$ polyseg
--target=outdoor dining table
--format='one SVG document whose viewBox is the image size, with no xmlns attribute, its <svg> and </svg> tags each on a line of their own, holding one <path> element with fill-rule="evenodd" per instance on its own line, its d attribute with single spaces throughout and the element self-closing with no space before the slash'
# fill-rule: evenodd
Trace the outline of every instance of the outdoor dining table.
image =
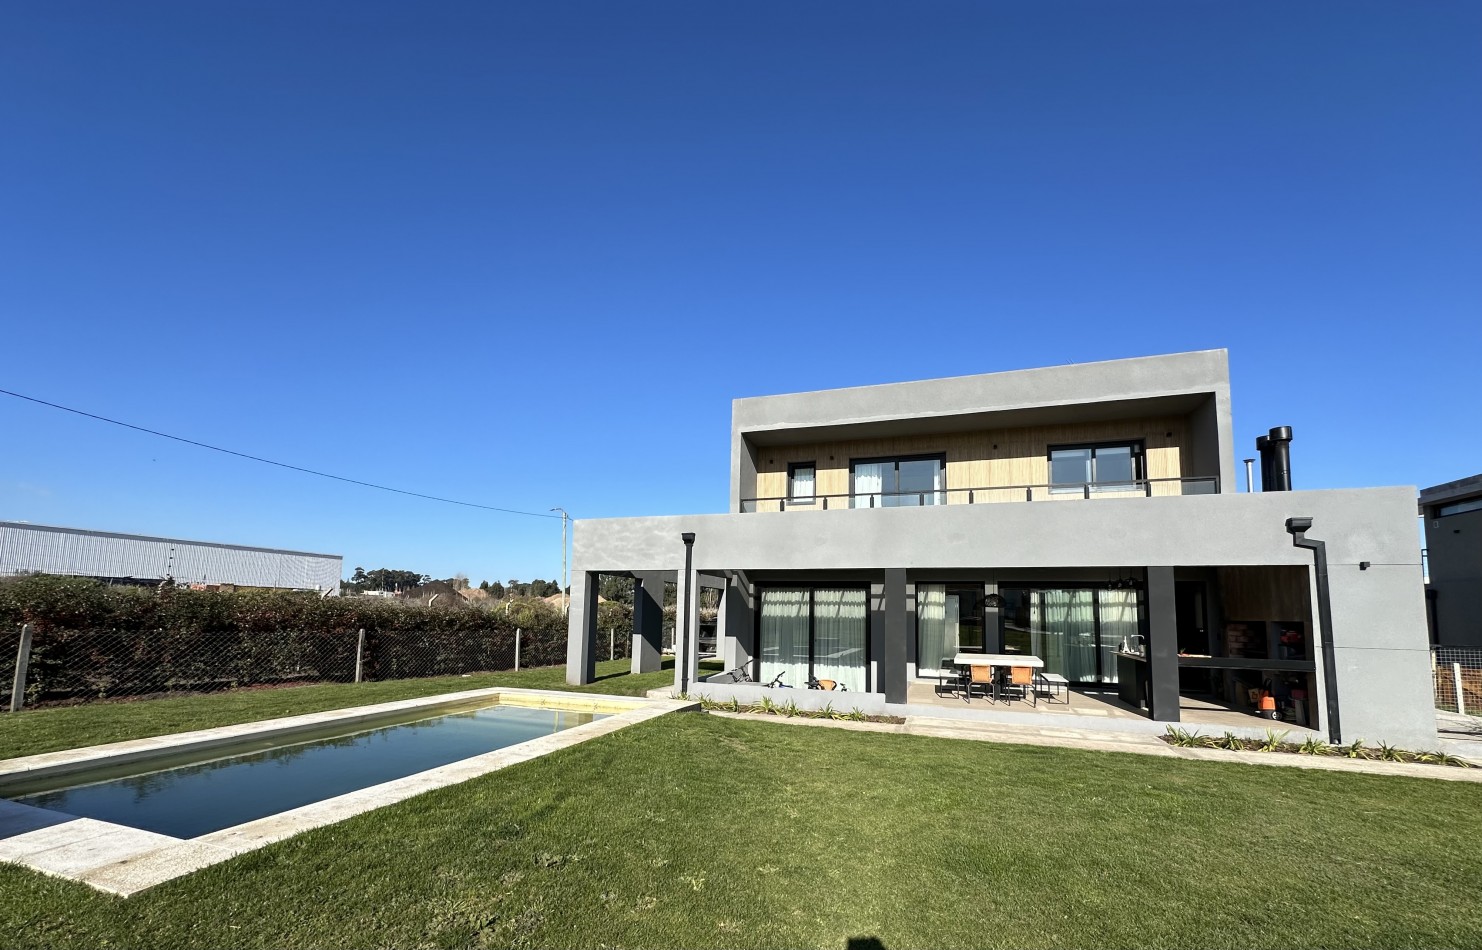
<svg viewBox="0 0 1482 950">
<path fill-rule="evenodd" d="M 953 659 L 953 663 L 958 666 L 1021 667 L 1029 667 L 1035 669 L 1043 669 L 1044 661 L 1037 656 L 1027 655 L 972 653 L 957 653 Z"/>
<path fill-rule="evenodd" d="M 1036 656 L 1028 655 L 975 653 L 958 653 L 953 658 L 953 665 L 960 667 L 986 666 L 991 668 L 1028 667 L 1035 670 L 1043 669 L 1044 661 Z M 998 695 L 997 681 L 995 679 L 994 698 Z"/>
</svg>

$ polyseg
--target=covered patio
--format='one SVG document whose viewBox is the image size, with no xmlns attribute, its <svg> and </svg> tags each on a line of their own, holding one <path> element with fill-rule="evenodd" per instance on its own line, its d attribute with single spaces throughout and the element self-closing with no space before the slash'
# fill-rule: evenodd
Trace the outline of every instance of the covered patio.
<svg viewBox="0 0 1482 950">
<path fill-rule="evenodd" d="M 1109 684 L 1104 688 L 1079 688 L 1071 690 L 1069 703 L 1039 695 L 1035 704 L 1025 700 L 993 701 L 976 694 L 969 702 L 959 693 L 939 692 L 936 682 L 917 680 L 908 685 L 907 705 L 923 709 L 939 709 L 970 713 L 1010 713 L 1036 717 L 1047 723 L 1070 717 L 1089 717 L 1111 721 L 1149 721 L 1147 711 L 1133 706 L 1119 697 L 1116 684 Z M 1226 729 L 1291 731 L 1293 735 L 1318 734 L 1312 730 L 1286 722 L 1269 720 L 1206 698 L 1184 695 L 1179 698 L 1179 727 L 1189 730 L 1222 731 Z"/>
</svg>

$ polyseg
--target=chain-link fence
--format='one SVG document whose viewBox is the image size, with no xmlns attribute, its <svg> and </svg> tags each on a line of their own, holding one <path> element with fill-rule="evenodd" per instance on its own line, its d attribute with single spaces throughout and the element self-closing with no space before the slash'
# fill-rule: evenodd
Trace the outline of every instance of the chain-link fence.
<svg viewBox="0 0 1482 950">
<path fill-rule="evenodd" d="M 1432 659 L 1435 705 L 1437 709 L 1473 715 L 1482 716 L 1482 648 L 1437 646 L 1432 648 Z"/>
<path fill-rule="evenodd" d="M 559 628 L 527 629 L 499 625 L 486 628 L 401 629 L 327 632 L 303 630 L 242 631 L 73 629 L 31 628 L 22 705 L 28 707 L 254 687 L 261 688 L 326 681 L 387 680 L 498 671 L 564 664 L 567 647 L 565 632 Z M 0 628 L 0 708 L 10 708 L 23 628 Z M 630 656 L 631 638 L 626 631 L 599 631 L 595 645 L 598 658 L 619 659 Z"/>
</svg>

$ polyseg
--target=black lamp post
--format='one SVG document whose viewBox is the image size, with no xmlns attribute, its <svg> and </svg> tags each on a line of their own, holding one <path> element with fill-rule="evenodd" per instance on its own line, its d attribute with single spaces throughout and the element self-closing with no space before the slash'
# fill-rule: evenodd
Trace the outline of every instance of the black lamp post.
<svg viewBox="0 0 1482 950">
<path fill-rule="evenodd" d="M 695 532 L 684 532 L 680 535 L 685 547 L 685 562 L 683 620 L 676 626 L 680 631 L 679 644 L 676 654 L 676 661 L 681 665 L 680 676 L 680 694 L 687 694 L 689 686 L 689 670 L 688 645 L 691 638 L 689 629 L 691 612 L 690 608 L 691 600 L 694 595 L 692 568 Z"/>
</svg>

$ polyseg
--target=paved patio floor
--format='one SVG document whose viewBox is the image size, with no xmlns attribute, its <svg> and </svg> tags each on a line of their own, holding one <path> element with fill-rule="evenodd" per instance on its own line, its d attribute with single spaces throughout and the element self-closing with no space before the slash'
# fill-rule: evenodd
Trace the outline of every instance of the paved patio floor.
<svg viewBox="0 0 1482 950">
<path fill-rule="evenodd" d="M 912 706 L 971 710 L 977 712 L 1008 712 L 1053 717 L 1071 716 L 1113 720 L 1149 722 L 1146 710 L 1136 710 L 1118 697 L 1114 687 L 1107 690 L 1071 690 L 1069 704 L 1057 700 L 1052 703 L 1041 695 L 1035 705 L 1025 701 L 993 702 L 977 696 L 967 703 L 960 695 L 938 694 L 936 681 L 921 679 L 908 684 L 907 703 Z M 1227 728 L 1264 730 L 1270 728 L 1298 733 L 1305 730 L 1289 722 L 1273 721 L 1211 701 L 1189 696 L 1180 696 L 1180 725 L 1185 728 L 1203 727 L 1207 731 Z M 1159 724 L 1158 731 L 1162 731 L 1164 724 Z"/>
</svg>

